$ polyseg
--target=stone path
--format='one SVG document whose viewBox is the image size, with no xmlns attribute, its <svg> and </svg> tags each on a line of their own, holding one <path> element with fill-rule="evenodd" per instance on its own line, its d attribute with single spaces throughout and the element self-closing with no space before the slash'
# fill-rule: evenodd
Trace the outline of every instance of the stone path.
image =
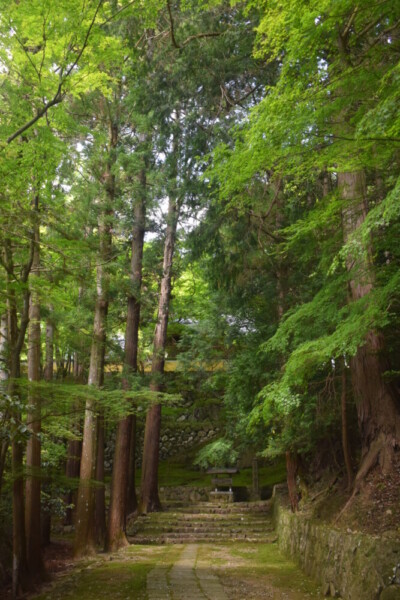
<svg viewBox="0 0 400 600">
<path fill-rule="evenodd" d="M 179 559 L 173 566 L 169 573 L 167 568 L 156 567 L 150 571 L 147 577 L 147 588 L 148 600 L 227 600 L 226 594 L 217 576 L 212 573 L 211 570 L 202 568 L 201 570 L 196 569 L 196 562 L 198 551 L 198 544 L 190 544 L 185 546 Z"/>
</svg>

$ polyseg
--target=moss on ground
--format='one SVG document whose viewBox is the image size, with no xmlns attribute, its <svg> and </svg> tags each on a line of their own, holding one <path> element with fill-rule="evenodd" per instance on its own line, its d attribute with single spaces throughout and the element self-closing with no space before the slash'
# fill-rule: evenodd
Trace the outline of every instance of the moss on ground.
<svg viewBox="0 0 400 600">
<path fill-rule="evenodd" d="M 295 563 L 283 556 L 276 545 L 272 544 L 261 544 L 251 547 L 246 545 L 235 544 L 232 548 L 232 555 L 247 559 L 251 559 L 251 564 L 248 564 L 244 569 L 247 576 L 250 574 L 253 578 L 269 576 L 274 586 L 280 589 L 288 588 L 294 592 L 298 592 L 302 594 L 307 594 L 315 597 L 319 597 L 320 592 L 315 582 L 304 574 Z"/>
<path fill-rule="evenodd" d="M 183 546 L 161 546 L 155 547 L 133 545 L 112 555 L 99 555 L 96 560 L 78 562 L 73 570 L 63 574 L 57 581 L 53 582 L 52 587 L 34 598 L 34 600 L 62 600 L 70 598 L 74 600 L 96 600 L 100 598 L 119 599 L 135 598 L 135 600 L 144 600 L 146 596 L 146 584 L 147 574 L 157 565 L 171 566 L 177 559 Z"/>
</svg>

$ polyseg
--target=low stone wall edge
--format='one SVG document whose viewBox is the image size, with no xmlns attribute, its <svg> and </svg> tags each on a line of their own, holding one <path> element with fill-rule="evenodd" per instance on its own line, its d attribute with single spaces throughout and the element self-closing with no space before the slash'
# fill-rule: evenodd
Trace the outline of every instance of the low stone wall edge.
<svg viewBox="0 0 400 600">
<path fill-rule="evenodd" d="M 329 597 L 340 597 L 346 600 L 400 600 L 400 538 L 392 535 L 374 536 L 356 532 L 346 532 L 324 524 L 316 523 L 310 518 L 301 514 L 295 514 L 283 506 L 281 491 L 278 487 L 273 494 L 273 518 L 278 537 L 278 546 L 283 553 L 299 564 L 303 571 L 321 584 L 324 594 Z"/>
</svg>

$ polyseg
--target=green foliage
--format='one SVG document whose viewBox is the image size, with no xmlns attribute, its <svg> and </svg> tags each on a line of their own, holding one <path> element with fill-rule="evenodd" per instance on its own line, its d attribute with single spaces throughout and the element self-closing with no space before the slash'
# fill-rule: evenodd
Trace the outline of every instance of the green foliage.
<svg viewBox="0 0 400 600">
<path fill-rule="evenodd" d="M 193 463 L 204 469 L 212 467 L 227 467 L 235 465 L 238 457 L 238 452 L 233 447 L 232 441 L 221 438 L 203 447 L 198 453 Z"/>
</svg>

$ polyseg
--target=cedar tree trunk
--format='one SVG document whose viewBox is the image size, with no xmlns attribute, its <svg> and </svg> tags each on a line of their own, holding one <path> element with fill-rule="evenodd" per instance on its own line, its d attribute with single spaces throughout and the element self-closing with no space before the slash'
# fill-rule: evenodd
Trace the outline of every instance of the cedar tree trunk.
<svg viewBox="0 0 400 600">
<path fill-rule="evenodd" d="M 27 473 L 25 507 L 27 555 L 28 564 L 30 572 L 34 579 L 40 581 L 44 574 L 44 565 L 42 555 L 41 532 L 41 481 L 40 477 L 41 461 L 41 444 L 40 440 L 41 422 L 41 399 L 37 389 L 29 390 L 28 402 L 27 423 L 30 434 L 27 445 L 26 456 Z M 33 259 L 31 275 L 32 280 L 29 311 L 28 350 L 28 380 L 34 384 L 40 381 L 41 334 L 40 329 L 40 307 L 37 286 L 40 264 L 40 248 L 38 212 L 38 199 L 35 198 L 35 210 Z"/>
<path fill-rule="evenodd" d="M 104 185 L 106 200 L 106 204 L 99 219 L 99 258 L 96 269 L 97 277 L 97 295 L 96 300 L 88 382 L 89 386 L 101 387 L 103 381 L 104 369 L 104 360 L 108 306 L 109 275 L 107 267 L 111 257 L 112 241 L 111 226 L 115 196 L 115 176 L 111 170 L 115 161 L 115 150 L 118 139 L 118 128 L 110 119 L 109 128 L 109 139 L 108 158 L 102 181 Z M 81 556 L 95 552 L 95 489 L 91 483 L 96 477 L 97 457 L 97 431 L 98 427 L 95 402 L 92 398 L 86 401 L 82 449 L 76 517 L 76 532 L 74 552 L 75 556 Z"/>
<path fill-rule="evenodd" d="M 83 434 L 82 451 L 80 469 L 80 479 L 78 493 L 76 515 L 76 532 L 74 552 L 77 556 L 93 553 L 95 549 L 95 513 L 95 489 L 92 483 L 96 474 L 97 450 L 97 419 L 95 402 L 93 398 L 89 398 L 86 402 Z M 108 308 L 108 295 L 104 266 L 105 258 L 103 252 L 107 252 L 107 260 L 109 256 L 109 250 L 111 243 L 111 237 L 110 230 L 100 226 L 100 259 L 97 266 L 97 296 L 96 300 L 88 382 L 89 386 L 100 387 L 103 377 L 104 359 L 103 361 L 106 330 L 106 324 Z"/>
<path fill-rule="evenodd" d="M 172 273 L 173 257 L 179 211 L 179 204 L 176 199 L 170 196 L 169 200 L 166 235 L 164 247 L 163 270 L 159 300 L 157 322 L 154 335 L 152 369 L 152 381 L 149 388 L 154 391 L 162 391 L 160 379 L 164 371 L 165 351 L 167 332 Z M 157 404 L 151 407 L 148 411 L 146 419 L 143 452 L 141 490 L 140 512 L 145 513 L 160 510 L 161 506 L 158 493 L 158 477 L 159 443 L 161 424 L 161 405 Z"/>
<path fill-rule="evenodd" d="M 348 431 L 347 408 L 347 386 L 346 367 L 343 360 L 342 382 L 341 397 L 341 410 L 342 432 L 342 446 L 346 470 L 347 482 L 347 488 L 349 492 L 352 487 L 354 477 L 349 440 Z"/>
<path fill-rule="evenodd" d="M 53 382 L 54 360 L 54 325 L 52 319 L 49 317 L 46 322 L 46 343 L 45 366 L 43 374 L 45 381 L 49 382 Z M 49 505 L 42 510 L 41 520 L 42 518 L 41 527 L 41 533 L 42 545 L 46 546 L 50 544 L 51 532 L 51 511 Z M 49 308 L 52 312 L 52 307 Z"/>
<path fill-rule="evenodd" d="M 356 355 L 351 360 L 352 382 L 357 405 L 358 419 L 362 445 L 361 463 L 355 481 L 355 492 L 360 488 L 367 473 L 378 464 L 383 472 L 388 472 L 392 467 L 393 453 L 400 444 L 400 420 L 399 399 L 394 389 L 383 380 L 383 373 L 390 368 L 384 353 L 384 337 L 379 331 L 371 330 L 367 335 L 364 344 L 358 348 Z M 363 224 L 367 213 L 365 173 L 361 171 L 338 173 L 338 185 L 342 198 L 347 202 L 343 213 L 343 223 L 345 242 Z M 350 278 L 349 285 L 350 299 L 355 301 L 367 296 L 374 286 L 374 281 L 371 256 L 371 249 L 367 247 L 363 256 L 348 257 L 347 266 Z"/>
<path fill-rule="evenodd" d="M 135 415 L 129 415 L 119 422 L 117 432 L 113 466 L 110 507 L 106 547 L 107 551 L 113 551 L 128 544 L 125 533 L 126 527 L 126 516 L 129 511 L 134 511 L 137 507 L 137 503 L 135 487 L 135 463 L 136 419 Z M 131 256 L 131 285 L 132 293 L 128 298 L 126 331 L 125 340 L 125 369 L 128 374 L 137 372 L 138 340 L 140 317 L 140 295 L 142 279 L 142 265 L 145 228 L 145 212 L 146 174 L 143 169 L 140 175 L 141 198 L 134 206 L 134 223 L 132 233 Z M 123 381 L 123 388 L 129 391 L 129 379 L 125 377 Z"/>
</svg>

